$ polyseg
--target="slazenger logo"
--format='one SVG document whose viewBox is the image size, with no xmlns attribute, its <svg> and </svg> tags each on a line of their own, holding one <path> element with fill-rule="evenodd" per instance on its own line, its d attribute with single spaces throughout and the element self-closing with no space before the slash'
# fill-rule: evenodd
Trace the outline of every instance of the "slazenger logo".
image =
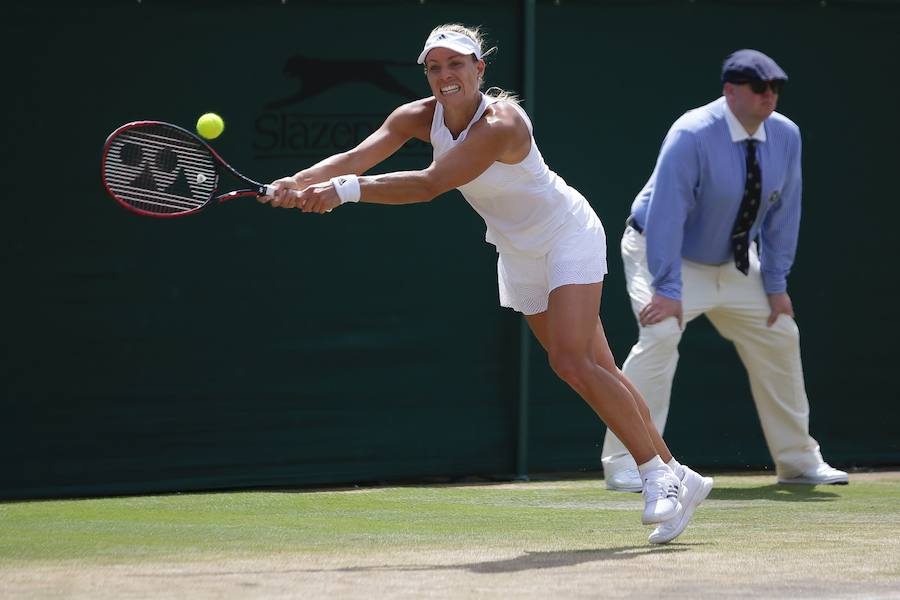
<svg viewBox="0 0 900 600">
<path fill-rule="evenodd" d="M 387 116 L 388 112 L 358 113 L 353 112 L 315 113 L 303 111 L 298 106 L 307 100 L 324 93 L 341 93 L 341 87 L 350 84 L 363 84 L 399 97 L 406 101 L 420 97 L 400 81 L 389 69 L 419 67 L 408 62 L 369 60 L 337 60 L 313 58 L 297 54 L 287 60 L 282 71 L 285 76 L 296 81 L 298 88 L 294 93 L 267 103 L 255 122 L 256 136 L 254 147 L 256 158 L 278 158 L 300 156 L 325 156 L 352 148 L 377 129 Z M 400 151 L 407 155 L 429 154 L 425 144 L 412 141 Z M 355 94 L 347 98 L 346 104 L 352 106 L 365 105 L 365 99 Z"/>
</svg>

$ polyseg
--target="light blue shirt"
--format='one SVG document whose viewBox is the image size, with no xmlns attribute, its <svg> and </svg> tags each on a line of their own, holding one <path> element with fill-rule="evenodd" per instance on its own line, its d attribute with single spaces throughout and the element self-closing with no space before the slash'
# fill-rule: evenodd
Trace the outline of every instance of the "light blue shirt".
<svg viewBox="0 0 900 600">
<path fill-rule="evenodd" d="M 765 292 L 772 294 L 786 291 L 788 275 L 796 252 L 801 210 L 801 140 L 798 125 L 775 111 L 751 137 L 728 109 L 724 96 L 706 105 L 688 112 L 673 124 L 665 139 L 652 175 L 632 204 L 632 215 L 646 236 L 648 265 L 656 292 L 673 299 L 681 299 L 681 258 L 704 264 L 719 265 L 734 261 L 731 235 L 743 195 L 746 175 L 746 138 L 757 139 L 756 150 L 762 176 L 761 205 L 749 239 L 758 238 L 761 269 Z"/>
</svg>

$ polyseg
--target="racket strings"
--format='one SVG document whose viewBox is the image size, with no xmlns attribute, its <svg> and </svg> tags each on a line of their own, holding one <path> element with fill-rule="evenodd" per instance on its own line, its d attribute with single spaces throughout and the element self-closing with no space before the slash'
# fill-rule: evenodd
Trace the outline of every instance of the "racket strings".
<svg viewBox="0 0 900 600">
<path fill-rule="evenodd" d="M 207 149 L 199 142 L 176 128 L 160 124 L 138 125 L 122 130 L 107 144 L 103 175 L 106 185 L 117 199 L 139 210 L 159 214 L 175 214 L 193 211 L 200 208 L 210 200 L 217 184 L 218 176 L 215 161 Z"/>
</svg>

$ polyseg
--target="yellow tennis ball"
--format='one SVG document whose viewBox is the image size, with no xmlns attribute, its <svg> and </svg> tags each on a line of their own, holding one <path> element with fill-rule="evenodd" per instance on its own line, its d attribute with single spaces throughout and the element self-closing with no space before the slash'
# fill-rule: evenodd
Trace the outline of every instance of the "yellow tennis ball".
<svg viewBox="0 0 900 600">
<path fill-rule="evenodd" d="M 217 113 L 206 113 L 199 118 L 196 125 L 197 132 L 203 137 L 207 139 L 214 139 L 221 135 L 224 130 L 224 121 Z"/>
</svg>

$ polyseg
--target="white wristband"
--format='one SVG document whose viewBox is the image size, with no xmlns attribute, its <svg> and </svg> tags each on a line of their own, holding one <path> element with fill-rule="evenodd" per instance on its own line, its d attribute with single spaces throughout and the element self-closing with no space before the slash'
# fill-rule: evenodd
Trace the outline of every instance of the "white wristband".
<svg viewBox="0 0 900 600">
<path fill-rule="evenodd" d="M 330 181 L 334 187 L 336 192 L 340 199 L 342 204 L 350 202 L 359 202 L 361 195 L 360 186 L 357 175 L 349 174 L 331 178 Z"/>
</svg>

